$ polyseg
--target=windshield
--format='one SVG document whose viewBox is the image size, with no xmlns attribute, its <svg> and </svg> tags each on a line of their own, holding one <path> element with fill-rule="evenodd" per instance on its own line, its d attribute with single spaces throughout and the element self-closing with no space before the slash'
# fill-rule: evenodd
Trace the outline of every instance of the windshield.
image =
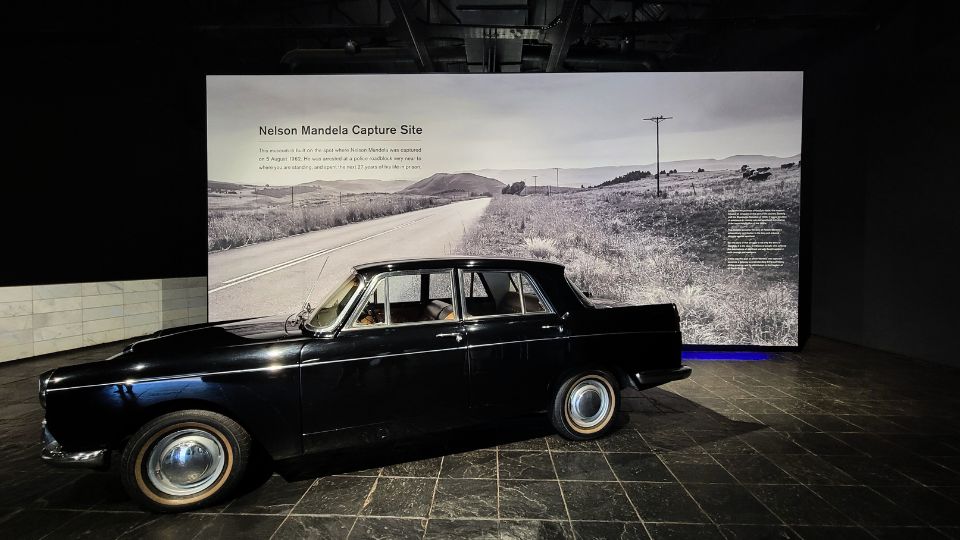
<svg viewBox="0 0 960 540">
<path fill-rule="evenodd" d="M 347 305 L 360 284 L 360 278 L 357 274 L 353 274 L 334 291 L 320 306 L 314 313 L 310 320 L 310 326 L 317 328 L 324 328 L 333 324 L 344 310 L 348 307 Z"/>
</svg>

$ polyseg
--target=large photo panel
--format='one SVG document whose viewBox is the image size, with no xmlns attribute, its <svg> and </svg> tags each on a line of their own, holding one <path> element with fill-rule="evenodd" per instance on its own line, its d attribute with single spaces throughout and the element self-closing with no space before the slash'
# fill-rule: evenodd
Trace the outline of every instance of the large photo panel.
<svg viewBox="0 0 960 540">
<path fill-rule="evenodd" d="M 307 299 L 316 305 L 358 264 L 399 258 L 468 255 L 511 256 L 564 263 L 568 277 L 591 296 L 630 304 L 675 303 L 680 311 L 684 343 L 702 345 L 797 346 L 798 330 L 802 101 L 801 72 L 720 72 L 716 73 L 642 73 L 442 75 L 208 76 L 207 87 L 209 317 L 212 321 L 297 312 Z"/>
</svg>

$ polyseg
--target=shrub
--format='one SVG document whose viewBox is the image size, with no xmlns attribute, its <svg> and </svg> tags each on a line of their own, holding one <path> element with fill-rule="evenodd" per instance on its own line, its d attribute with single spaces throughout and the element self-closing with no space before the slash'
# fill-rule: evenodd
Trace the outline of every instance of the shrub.
<svg viewBox="0 0 960 540">
<path fill-rule="evenodd" d="M 525 182 L 519 181 L 520 182 L 515 182 L 509 186 L 505 186 L 502 190 L 502 194 L 512 194 L 517 195 L 521 194 L 526 186 Z"/>
<path fill-rule="evenodd" d="M 651 177 L 652 175 L 650 171 L 633 171 L 631 172 L 617 177 L 611 180 L 603 182 L 593 187 L 601 187 L 615 185 L 640 180 Z"/>
<path fill-rule="evenodd" d="M 524 239 L 524 242 L 530 254 L 534 257 L 540 259 L 552 259 L 556 257 L 557 253 L 557 243 L 554 239 L 539 237 L 538 237 Z"/>
<path fill-rule="evenodd" d="M 362 196 L 342 205 L 326 205 L 303 207 L 277 206 L 262 210 L 211 211 L 208 215 L 208 250 L 213 251 L 273 240 L 293 235 L 406 212 L 453 202 L 451 198 L 391 194 L 393 195 Z"/>
</svg>

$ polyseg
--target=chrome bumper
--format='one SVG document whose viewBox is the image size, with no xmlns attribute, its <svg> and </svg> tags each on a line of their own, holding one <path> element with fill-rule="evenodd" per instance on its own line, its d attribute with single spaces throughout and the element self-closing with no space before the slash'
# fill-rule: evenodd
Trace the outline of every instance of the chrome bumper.
<svg viewBox="0 0 960 540">
<path fill-rule="evenodd" d="M 684 379 L 690 376 L 692 372 L 691 368 L 687 366 L 681 366 L 677 368 L 658 370 L 652 370 L 640 372 L 634 375 L 639 387 L 649 387 L 661 385 L 672 381 Z"/>
<path fill-rule="evenodd" d="M 42 433 L 41 437 L 43 446 L 41 457 L 43 461 L 55 466 L 64 467 L 89 468 L 101 468 L 106 465 L 109 453 L 107 449 L 103 449 L 80 452 L 65 452 L 58 441 L 54 438 L 47 428 L 45 419 L 42 423 Z"/>
</svg>

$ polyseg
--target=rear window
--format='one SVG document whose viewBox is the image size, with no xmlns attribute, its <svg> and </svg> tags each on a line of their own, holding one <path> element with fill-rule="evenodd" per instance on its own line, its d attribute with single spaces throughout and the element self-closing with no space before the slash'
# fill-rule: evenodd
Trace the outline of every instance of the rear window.
<svg viewBox="0 0 960 540">
<path fill-rule="evenodd" d="M 591 301 L 575 283 L 566 276 L 565 277 L 566 281 L 575 294 L 581 302 L 583 304 L 588 307 L 596 307 Z"/>
</svg>

